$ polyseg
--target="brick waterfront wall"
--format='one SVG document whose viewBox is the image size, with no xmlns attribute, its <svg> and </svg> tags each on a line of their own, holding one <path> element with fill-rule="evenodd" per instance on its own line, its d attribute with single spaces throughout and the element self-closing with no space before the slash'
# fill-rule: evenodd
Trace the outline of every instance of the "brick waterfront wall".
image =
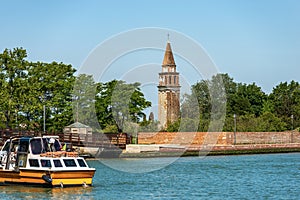
<svg viewBox="0 0 300 200">
<path fill-rule="evenodd" d="M 138 133 L 138 143 L 141 144 L 175 144 L 186 145 L 190 144 L 194 145 L 209 144 L 221 144 L 226 145 L 227 143 L 227 133 L 225 132 L 218 133 L 214 132 L 212 132 L 208 134 L 205 132 L 153 132 L 149 133 L 141 132 L 143 133 Z"/>
<path fill-rule="evenodd" d="M 240 132 L 236 133 L 236 143 L 239 144 L 273 144 L 292 143 L 300 143 L 300 136 L 299 132 L 293 131 L 289 131 L 291 132 Z"/>
<path fill-rule="evenodd" d="M 200 145 L 204 144 L 211 145 L 222 145 L 243 144 L 272 144 L 295 143 L 300 143 L 300 133 L 297 131 L 292 131 L 288 132 L 239 132 L 235 133 L 231 132 L 178 132 L 144 132 L 138 133 L 138 144 L 169 144 L 192 145 Z"/>
</svg>

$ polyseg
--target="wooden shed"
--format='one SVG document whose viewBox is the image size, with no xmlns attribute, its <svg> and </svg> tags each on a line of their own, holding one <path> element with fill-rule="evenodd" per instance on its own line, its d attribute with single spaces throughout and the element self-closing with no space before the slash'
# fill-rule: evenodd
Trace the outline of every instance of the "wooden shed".
<svg viewBox="0 0 300 200">
<path fill-rule="evenodd" d="M 70 133 L 85 134 L 89 135 L 92 134 L 92 128 L 86 125 L 79 122 L 76 122 L 72 124 L 65 127 L 64 129 L 64 133 Z"/>
</svg>

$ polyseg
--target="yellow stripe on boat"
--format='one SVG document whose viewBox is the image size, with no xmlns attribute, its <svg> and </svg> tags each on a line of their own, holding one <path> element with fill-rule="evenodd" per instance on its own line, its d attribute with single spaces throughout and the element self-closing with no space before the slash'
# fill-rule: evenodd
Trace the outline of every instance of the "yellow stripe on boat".
<svg viewBox="0 0 300 200">
<path fill-rule="evenodd" d="M 84 185 L 82 184 L 91 185 L 92 183 L 92 178 L 82 178 L 78 179 L 53 179 L 52 181 L 52 185 L 55 186 L 61 186 L 61 182 L 64 186 L 71 185 Z"/>
</svg>

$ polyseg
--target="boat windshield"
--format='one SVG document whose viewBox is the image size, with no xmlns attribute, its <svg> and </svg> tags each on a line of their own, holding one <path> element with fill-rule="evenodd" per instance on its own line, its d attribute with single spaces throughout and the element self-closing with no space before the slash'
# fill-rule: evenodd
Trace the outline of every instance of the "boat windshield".
<svg viewBox="0 0 300 200">
<path fill-rule="evenodd" d="M 47 152 L 52 152 L 59 151 L 61 150 L 61 146 L 60 142 L 56 139 L 55 139 L 54 143 L 50 143 L 50 138 L 33 138 L 32 140 L 31 138 L 30 145 L 32 154 L 39 154 Z"/>
<path fill-rule="evenodd" d="M 34 154 L 41 154 L 43 151 L 42 140 L 39 138 L 33 138 L 35 139 L 31 139 L 30 144 L 31 150 L 33 155 Z"/>
<path fill-rule="evenodd" d="M 8 152 L 10 145 L 10 140 L 8 140 L 4 145 L 1 151 L 5 151 Z M 15 149 L 17 149 L 17 144 L 18 146 L 19 140 L 18 139 L 14 139 L 13 142 L 12 149 L 10 150 Z"/>
<path fill-rule="evenodd" d="M 29 146 L 29 142 L 30 138 L 24 137 L 25 138 L 20 138 L 19 142 L 18 151 L 18 152 L 27 153 L 28 151 Z"/>
<path fill-rule="evenodd" d="M 62 147 L 58 139 L 54 139 L 54 137 L 53 140 L 49 140 L 52 139 L 53 138 L 44 138 L 43 139 L 43 143 L 45 151 L 46 152 L 51 152 L 60 151 Z"/>
<path fill-rule="evenodd" d="M 2 149 L 2 151 L 8 151 L 9 150 L 10 142 L 6 142 Z"/>
<path fill-rule="evenodd" d="M 60 151 L 62 147 L 60 143 L 56 138 L 54 144 L 55 151 Z"/>
</svg>

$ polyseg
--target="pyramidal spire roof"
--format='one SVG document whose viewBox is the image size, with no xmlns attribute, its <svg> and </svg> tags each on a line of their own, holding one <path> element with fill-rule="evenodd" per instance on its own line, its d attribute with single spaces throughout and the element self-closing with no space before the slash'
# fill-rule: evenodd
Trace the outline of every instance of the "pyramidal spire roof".
<svg viewBox="0 0 300 200">
<path fill-rule="evenodd" d="M 171 47 L 169 40 L 168 40 L 165 52 L 163 61 L 162 65 L 175 65 L 175 63 Z"/>
</svg>

